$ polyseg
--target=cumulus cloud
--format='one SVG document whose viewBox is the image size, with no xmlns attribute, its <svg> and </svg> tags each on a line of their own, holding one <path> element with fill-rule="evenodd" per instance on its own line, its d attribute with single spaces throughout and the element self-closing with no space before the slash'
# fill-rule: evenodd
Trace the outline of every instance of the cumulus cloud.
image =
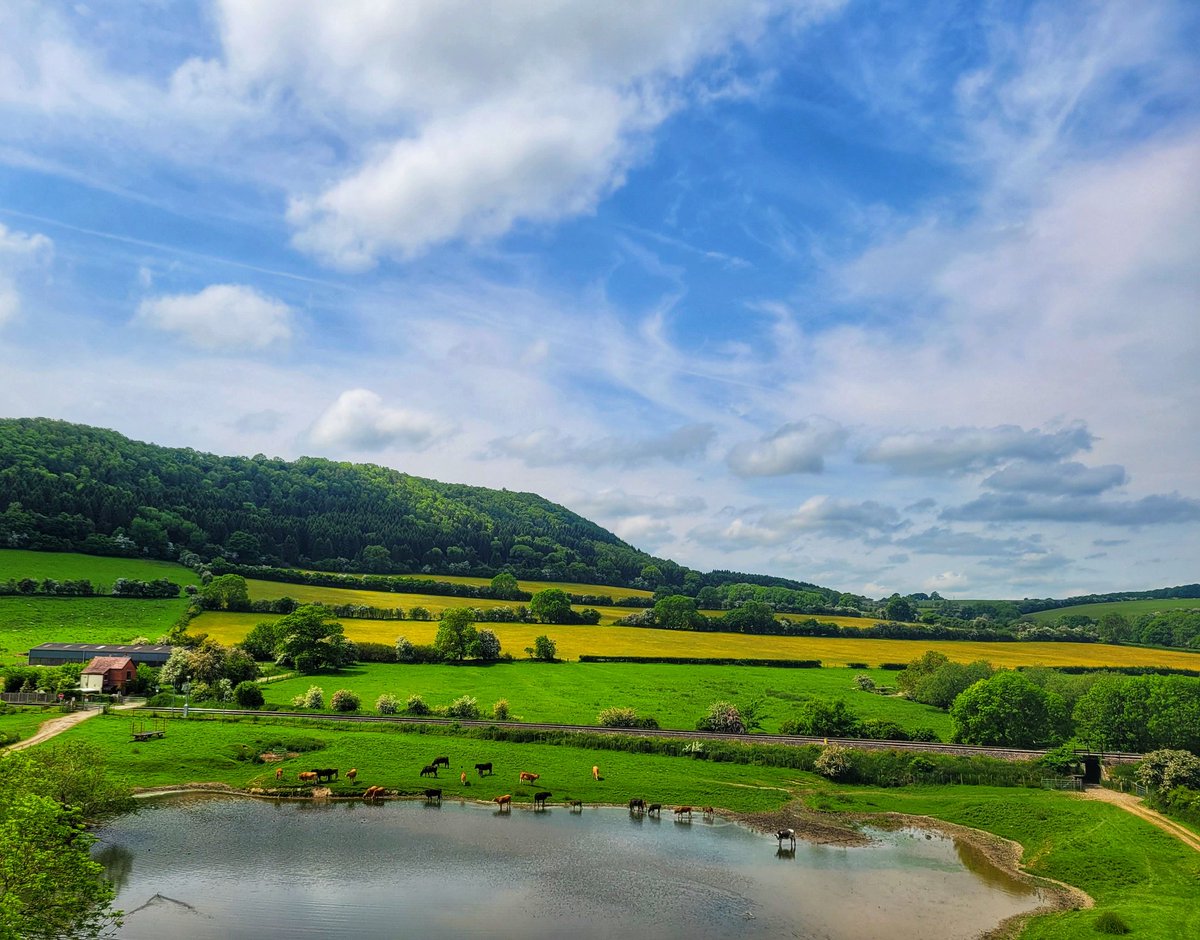
<svg viewBox="0 0 1200 940">
<path fill-rule="evenodd" d="M 984 470 L 1011 459 L 1034 461 L 1056 461 L 1091 447 L 1094 438 L 1081 421 L 1055 431 L 1025 430 L 1012 424 L 986 428 L 958 427 L 927 431 L 888 435 L 858 456 L 861 462 L 885 465 L 896 474 L 920 476 L 953 475 Z"/>
<path fill-rule="evenodd" d="M 144 300 L 138 307 L 136 321 L 158 330 L 175 334 L 191 345 L 202 349 L 232 353 L 261 349 L 274 343 L 291 339 L 295 312 L 289 306 L 248 286 L 216 283 L 194 294 L 165 295 Z"/>
<path fill-rule="evenodd" d="M 737 514 L 729 521 L 698 526 L 689 533 L 689 538 L 703 544 L 731 547 L 780 545 L 810 533 L 836 538 L 870 540 L 899 531 L 906 525 L 894 508 L 871 500 L 856 501 L 820 495 L 808 499 L 794 510 L 759 510 Z"/>
<path fill-rule="evenodd" d="M 29 269 L 47 262 L 53 252 L 53 242 L 41 233 L 29 234 L 11 230 L 0 223 L 0 326 L 16 318 L 21 311 L 22 299 L 17 281 L 19 276 Z"/>
<path fill-rule="evenodd" d="M 682 427 L 662 435 L 638 438 L 610 436 L 583 442 L 554 428 L 538 429 L 530 432 L 492 440 L 488 446 L 488 455 L 518 458 L 528 466 L 535 467 L 575 464 L 594 466 L 612 466 L 635 467 L 658 461 L 677 463 L 701 456 L 706 452 L 715 435 L 715 430 L 711 424 L 696 424 Z"/>
<path fill-rule="evenodd" d="M 317 420 L 308 435 L 312 443 L 325 448 L 344 448 L 368 451 L 376 451 L 394 447 L 422 449 L 451 430 L 429 416 L 416 411 L 387 406 L 379 395 L 369 390 L 360 388 L 345 391 Z"/>
<path fill-rule="evenodd" d="M 800 421 L 786 424 L 755 442 L 747 442 L 733 448 L 727 456 L 727 463 L 734 473 L 743 477 L 763 477 L 807 473 L 821 473 L 824 468 L 824 458 L 843 447 L 848 435 L 841 425 L 826 418 L 815 416 Z"/>
<path fill-rule="evenodd" d="M 1050 495 L 1096 495 L 1112 488 L 1124 485 L 1128 480 L 1125 468 L 1119 465 L 1088 467 L 1077 462 L 1049 464 L 1033 464 L 1026 462 L 1017 462 L 1007 466 L 983 480 L 983 486 L 997 490 L 1038 493 Z"/>
<path fill-rule="evenodd" d="M 1091 523 L 1129 527 L 1200 522 L 1200 501 L 1177 494 L 1153 495 L 1134 500 L 1105 500 L 1091 496 L 1054 498 L 1039 495 L 1027 496 L 1020 494 L 986 494 L 961 506 L 944 509 L 941 515 L 943 519 L 1000 523 L 1023 521 L 1047 521 L 1069 523 Z"/>
<path fill-rule="evenodd" d="M 921 584 L 926 592 L 937 592 L 944 595 L 951 592 L 960 591 L 970 586 L 970 578 L 962 572 L 946 571 L 928 578 Z"/>
</svg>

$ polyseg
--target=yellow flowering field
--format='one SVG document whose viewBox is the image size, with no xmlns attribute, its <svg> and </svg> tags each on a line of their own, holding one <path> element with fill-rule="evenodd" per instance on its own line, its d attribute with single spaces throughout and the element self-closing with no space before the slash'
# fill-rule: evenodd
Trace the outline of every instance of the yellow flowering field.
<svg viewBox="0 0 1200 940">
<path fill-rule="evenodd" d="M 873 666 L 886 662 L 910 662 L 932 648 L 959 662 L 985 659 L 997 666 L 1039 665 L 1056 666 L 1160 666 L 1200 670 L 1200 654 L 1098 644 L 1015 642 L 1005 643 L 756 636 L 724 633 L 705 633 L 605 626 L 561 626 L 538 624 L 480 624 L 496 632 L 504 650 L 520 657 L 537 635 L 546 634 L 556 642 L 560 658 L 575 659 L 582 655 L 683 656 L 713 658 L 817 659 L 832 667 L 860 661 Z M 347 636 L 352 640 L 391 643 L 402 634 L 415 643 L 432 643 L 438 627 L 437 621 L 376 621 L 343 619 Z M 240 641 L 255 623 L 276 618 L 271 615 L 208 612 L 192 621 L 191 632 L 205 632 L 228 645 Z"/>
</svg>

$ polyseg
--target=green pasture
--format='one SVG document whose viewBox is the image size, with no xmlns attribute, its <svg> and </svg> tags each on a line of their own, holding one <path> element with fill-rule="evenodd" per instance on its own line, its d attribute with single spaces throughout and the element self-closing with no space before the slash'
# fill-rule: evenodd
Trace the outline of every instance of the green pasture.
<svg viewBox="0 0 1200 940">
<path fill-rule="evenodd" d="M 33 647 L 47 642 L 102 644 L 121 644 L 143 635 L 153 641 L 166 633 L 185 610 L 187 601 L 183 599 L 129 599 L 104 597 L 80 598 L 1 596 L 0 601 L 0 666 L 27 661 L 24 654 Z"/>
<path fill-rule="evenodd" d="M 616 598 L 633 596 L 644 597 L 653 597 L 653 592 L 648 590 L 577 582 L 553 582 L 536 580 L 518 579 L 519 589 L 532 594 L 545 589 L 559 589 L 568 593 L 584 595 L 607 595 Z M 427 575 L 396 576 L 422 580 L 432 580 L 445 583 L 470 585 L 479 587 L 490 586 L 491 578 L 472 576 L 431 574 Z M 365 577 L 372 576 L 360 572 L 348 573 L 349 577 Z"/>
<path fill-rule="evenodd" d="M 68 580 L 88 579 L 106 593 L 117 578 L 148 581 L 166 578 L 180 585 L 199 585 L 199 578 L 192 570 L 172 562 L 135 558 L 96 556 L 74 553 L 62 553 L 4 549 L 0 553 L 0 580 L 31 578 L 40 582 L 45 579 Z"/>
<path fill-rule="evenodd" d="M 315 768 L 337 767 L 342 779 L 332 785 L 334 792 L 361 792 L 366 786 L 378 785 L 416 796 L 429 786 L 443 789 L 445 797 L 488 801 L 507 793 L 518 803 L 531 802 L 535 791 L 551 791 L 551 804 L 578 799 L 590 804 L 623 804 L 635 796 L 665 804 L 713 805 L 741 811 L 771 810 L 789 801 L 794 787 L 811 785 L 818 779 L 793 769 L 707 762 L 696 759 L 569 746 L 488 741 L 442 734 L 428 734 L 395 726 L 333 727 L 323 723 L 260 719 L 234 720 L 168 718 L 164 739 L 132 743 L 131 730 L 136 717 L 114 715 L 94 717 L 64 732 L 60 740 L 86 740 L 101 747 L 115 769 L 138 788 L 197 782 L 221 782 L 235 787 L 276 786 L 275 768 L 284 769 L 283 786 L 298 786 L 297 773 Z M 259 764 L 236 758 L 241 749 L 292 743 L 302 739 L 320 746 L 280 763 Z M 420 777 L 421 768 L 438 756 L 449 756 L 451 764 L 437 779 Z M 473 770 L 475 762 L 493 762 L 494 775 L 481 778 Z M 518 783 L 521 770 L 541 775 L 534 785 Z M 344 776 L 351 767 L 359 771 L 353 785 Z M 592 779 L 592 766 L 599 766 L 601 780 Z M 467 786 L 459 782 L 462 771 L 467 772 Z"/>
<path fill-rule="evenodd" d="M 1200 609 L 1200 599 L 1190 598 L 1167 598 L 1163 599 L 1142 599 L 1086 604 L 1041 611 L 1028 615 L 1033 619 L 1042 622 L 1053 621 L 1065 616 L 1087 616 L 1097 620 L 1106 614 L 1119 614 L 1132 620 L 1138 616 L 1164 611 L 1183 609 Z"/>
<path fill-rule="evenodd" d="M 1079 886 L 1096 900 L 1093 909 L 1041 916 L 1032 921 L 1020 935 L 1028 940 L 1067 940 L 1100 936 L 1093 926 L 1100 912 L 1114 911 L 1131 927 L 1130 937 L 1171 939 L 1200 936 L 1200 855 L 1169 835 L 1114 806 L 1061 792 L 983 787 L 922 787 L 886 790 L 858 788 L 811 795 L 808 801 L 817 810 L 858 813 L 895 812 L 930 816 L 994 833 L 1022 844 L 1024 864 L 1029 872 Z"/>
<path fill-rule="evenodd" d="M 18 736 L 17 740 L 25 740 L 34 734 L 41 724 L 63 714 L 57 706 L 15 706 L 13 711 L 0 714 L 0 741 L 14 733 Z"/>
<path fill-rule="evenodd" d="M 866 673 L 879 685 L 894 683 L 895 674 L 880 670 L 854 670 L 843 668 L 801 669 L 763 667 L 569 662 L 550 664 L 525 661 L 482 666 L 363 664 L 332 674 L 298 677 L 263 685 L 268 709 L 289 709 L 293 698 L 314 684 L 324 688 L 327 702 L 334 691 L 343 687 L 359 693 L 365 713 L 372 713 L 379 694 L 389 692 L 404 702 L 411 694 L 420 694 L 429 705 L 446 705 L 463 694 L 475 697 L 485 718 L 499 698 L 508 699 L 511 715 L 528 721 L 594 725 L 601 709 L 615 706 L 632 707 L 643 717 L 654 717 L 663 728 L 692 729 L 715 700 L 728 700 L 743 705 L 759 700 L 764 731 L 777 732 L 781 723 L 793 716 L 806 696 L 845 700 L 850 710 L 864 718 L 888 719 L 908 730 L 932 728 L 946 741 L 951 732 L 949 713 L 904 699 L 862 692 L 853 686 L 853 676 Z"/>
</svg>

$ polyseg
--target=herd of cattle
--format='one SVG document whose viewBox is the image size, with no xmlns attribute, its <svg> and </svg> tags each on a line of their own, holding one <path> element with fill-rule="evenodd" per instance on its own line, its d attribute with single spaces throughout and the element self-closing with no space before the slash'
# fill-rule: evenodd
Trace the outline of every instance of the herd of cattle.
<svg viewBox="0 0 1200 940">
<path fill-rule="evenodd" d="M 339 780 L 338 768 L 315 768 L 297 773 L 297 780 L 302 784 L 314 784 Z M 659 816 L 663 807 L 660 803 L 647 803 L 644 799 L 634 798 L 629 801 L 628 808 L 631 815 Z M 449 756 L 438 756 L 420 770 L 419 777 L 438 777 L 439 767 L 450 768 Z M 362 795 L 363 800 L 375 801 L 389 794 L 383 786 L 374 785 L 367 788 Z M 553 795 L 551 791 L 537 791 L 533 797 L 534 810 L 544 809 L 549 798 Z M 473 765 L 478 777 L 493 776 L 493 762 L 481 762 Z M 497 803 L 501 812 L 511 810 L 512 794 L 504 794 L 494 798 L 491 802 Z M 443 793 L 441 788 L 427 788 L 422 792 L 426 801 L 441 802 Z M 540 778 L 540 774 L 522 770 L 518 776 L 518 784 L 533 784 Z M 676 819 L 691 819 L 694 808 L 686 805 L 674 807 L 673 812 Z M 572 800 L 565 803 L 573 811 L 582 811 L 582 800 Z M 346 779 L 353 782 L 358 774 L 357 768 L 353 768 L 346 773 Z M 714 813 L 713 807 L 704 807 L 700 810 L 706 818 L 711 818 Z M 602 780 L 598 766 L 592 766 L 593 780 Z M 285 770 L 280 767 L 275 770 L 275 779 L 281 782 Z M 460 775 L 460 782 L 467 786 L 467 775 L 464 770 Z"/>
</svg>

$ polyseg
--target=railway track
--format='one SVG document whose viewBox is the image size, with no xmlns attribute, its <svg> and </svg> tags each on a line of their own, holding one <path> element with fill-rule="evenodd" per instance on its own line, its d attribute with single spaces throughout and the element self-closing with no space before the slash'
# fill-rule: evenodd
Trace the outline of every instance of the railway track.
<svg viewBox="0 0 1200 940">
<path fill-rule="evenodd" d="M 610 734 L 693 741 L 729 741 L 742 743 L 788 745 L 792 746 L 837 744 L 860 749 L 895 750 L 962 755 L 977 755 L 1006 760 L 1034 760 L 1048 752 L 1044 749 L 1029 749 L 921 742 L 770 734 L 727 734 L 699 731 L 660 729 L 634 729 L 550 723 L 455 719 L 296 713 L 288 711 L 198 708 L 192 707 L 186 713 L 217 716 L 243 716 L 314 720 L 350 724 L 376 724 L 487 727 L 588 734 Z M 1143 759 L 1141 754 L 1121 752 L 1105 752 L 1100 756 L 1111 762 L 1133 762 Z M 153 708 L 154 713 L 184 715 L 184 708 Z"/>
</svg>

